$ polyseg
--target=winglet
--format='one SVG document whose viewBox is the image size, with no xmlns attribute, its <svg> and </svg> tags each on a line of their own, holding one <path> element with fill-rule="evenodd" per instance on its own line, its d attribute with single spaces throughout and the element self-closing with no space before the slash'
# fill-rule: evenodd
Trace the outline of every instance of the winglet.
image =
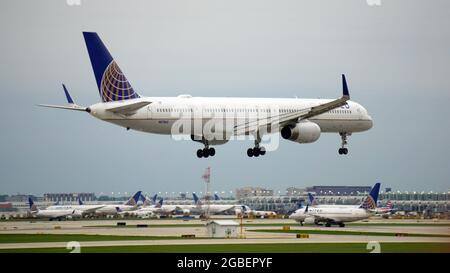
<svg viewBox="0 0 450 273">
<path fill-rule="evenodd" d="M 69 104 L 74 104 L 74 103 L 65 85 L 63 84 L 62 84 L 67 100 Z"/>
<path fill-rule="evenodd" d="M 345 75 L 343 74 L 342 73 L 342 77 L 343 91 L 343 96 L 346 97 L 350 98 L 350 97 L 347 84 Z"/>
</svg>

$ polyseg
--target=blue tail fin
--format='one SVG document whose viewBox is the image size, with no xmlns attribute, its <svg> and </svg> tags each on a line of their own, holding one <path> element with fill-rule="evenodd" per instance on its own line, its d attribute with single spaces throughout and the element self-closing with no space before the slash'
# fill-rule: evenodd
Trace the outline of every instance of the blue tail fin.
<svg viewBox="0 0 450 273">
<path fill-rule="evenodd" d="M 317 205 L 317 201 L 311 193 L 308 193 L 309 202 L 309 206 L 310 205 L 314 206 Z"/>
<path fill-rule="evenodd" d="M 376 183 L 371 190 L 371 191 L 360 206 L 360 208 L 369 209 L 375 209 L 377 206 L 378 197 L 380 188 L 380 183 Z"/>
<path fill-rule="evenodd" d="M 157 198 L 157 194 L 155 194 L 152 199 L 152 202 L 155 203 Z"/>
<path fill-rule="evenodd" d="M 155 203 L 155 207 L 157 208 L 161 208 L 163 203 L 163 199 L 160 199 L 159 202 Z"/>
<path fill-rule="evenodd" d="M 194 204 L 197 205 L 201 204 L 201 203 L 198 197 L 195 193 L 191 194 L 193 195 Z"/>
<path fill-rule="evenodd" d="M 30 211 L 36 211 L 38 210 L 36 205 L 34 203 L 31 197 L 28 197 L 28 200 Z"/>
<path fill-rule="evenodd" d="M 125 205 L 136 206 L 139 200 L 141 195 L 141 191 L 139 191 L 135 193 L 132 198 L 129 199 Z"/>
<path fill-rule="evenodd" d="M 83 203 L 81 199 L 82 198 L 78 198 L 78 201 L 79 205 L 83 205 Z"/>
<path fill-rule="evenodd" d="M 299 209 L 303 208 L 303 200 L 298 200 L 297 205 L 297 209 Z"/>
<path fill-rule="evenodd" d="M 125 100 L 139 98 L 140 96 L 135 92 L 126 78 L 99 37 L 97 33 L 93 32 L 83 32 L 83 34 L 90 59 L 102 101 L 105 102 Z"/>
<path fill-rule="evenodd" d="M 214 194 L 214 199 L 217 201 L 222 199 L 216 194 Z"/>
</svg>

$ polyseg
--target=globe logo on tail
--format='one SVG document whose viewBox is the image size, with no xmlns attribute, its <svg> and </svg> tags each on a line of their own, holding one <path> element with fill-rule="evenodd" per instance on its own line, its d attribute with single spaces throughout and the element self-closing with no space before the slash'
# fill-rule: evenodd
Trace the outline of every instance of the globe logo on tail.
<svg viewBox="0 0 450 273">
<path fill-rule="evenodd" d="M 101 86 L 101 97 L 103 102 L 118 101 L 130 99 L 139 98 L 139 96 L 134 90 L 119 67 L 114 60 L 108 65 L 102 77 Z"/>
</svg>

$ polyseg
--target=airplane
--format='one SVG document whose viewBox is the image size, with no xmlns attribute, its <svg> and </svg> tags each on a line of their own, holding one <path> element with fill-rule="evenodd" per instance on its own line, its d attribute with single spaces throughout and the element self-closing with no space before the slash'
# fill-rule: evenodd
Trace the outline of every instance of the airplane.
<svg viewBox="0 0 450 273">
<path fill-rule="evenodd" d="M 95 213 L 97 215 L 116 215 L 118 210 L 123 211 L 129 211 L 136 210 L 137 208 L 137 203 L 139 200 L 142 191 L 138 191 L 126 202 L 123 204 L 107 204 L 103 205 L 103 207 L 96 210 Z"/>
<path fill-rule="evenodd" d="M 83 216 L 89 214 L 93 214 L 97 210 L 104 207 L 106 205 L 85 205 L 79 197 L 78 200 L 78 205 L 53 205 L 46 208 L 46 210 L 76 210 L 81 212 Z"/>
<path fill-rule="evenodd" d="M 69 217 L 78 218 L 82 217 L 83 214 L 82 211 L 74 209 L 38 209 L 38 208 L 31 198 L 29 196 L 28 200 L 30 212 L 33 217 L 42 218 L 48 218 L 50 222 L 51 221 L 54 220 L 58 220 L 60 221 Z"/>
<path fill-rule="evenodd" d="M 242 205 L 241 207 L 241 211 L 239 212 L 238 210 L 236 211 L 238 214 L 243 213 L 243 214 L 248 216 L 251 215 L 258 217 L 265 217 L 274 216 L 278 215 L 273 211 L 270 211 L 254 210 L 249 207 L 245 205 Z"/>
<path fill-rule="evenodd" d="M 156 204 L 157 194 L 156 194 L 150 199 L 145 196 L 141 194 L 140 198 L 143 202 L 142 206 L 145 207 L 150 206 Z"/>
<path fill-rule="evenodd" d="M 348 137 L 354 133 L 368 131 L 373 125 L 372 118 L 361 104 L 351 101 L 345 75 L 342 73 L 342 97 L 335 99 L 268 98 L 215 97 L 195 97 L 185 94 L 174 97 L 144 97 L 135 91 L 96 32 L 83 32 L 85 42 L 102 102 L 86 107 L 75 104 L 64 83 L 63 88 L 68 104 L 64 105 L 39 104 L 39 106 L 86 112 L 96 118 L 125 128 L 148 133 L 181 136 L 202 144 L 203 148 L 196 151 L 197 158 L 205 158 L 216 155 L 214 145 L 224 144 L 235 137 L 254 136 L 254 146 L 246 150 L 248 158 L 266 155 L 267 145 L 261 143 L 264 136 L 274 133 L 280 133 L 283 139 L 298 143 L 312 143 L 318 140 L 322 133 L 339 133 L 341 140 L 341 146 L 338 151 L 340 155 L 347 155 Z"/>
<path fill-rule="evenodd" d="M 366 219 L 375 214 L 376 206 L 378 198 L 380 186 L 380 183 L 376 183 L 369 194 L 364 200 L 361 205 L 357 207 L 353 206 L 343 206 L 339 205 L 335 206 L 330 205 L 328 206 L 319 206 L 317 207 L 308 205 L 304 208 L 297 209 L 294 213 L 289 216 L 290 219 L 293 219 L 303 225 L 304 222 L 312 223 L 319 225 L 323 222 L 327 228 L 333 224 L 337 224 L 341 227 L 345 227 L 345 222 L 351 222 Z"/>
<path fill-rule="evenodd" d="M 232 209 L 236 206 L 234 205 L 214 204 L 210 204 L 208 205 L 203 203 L 198 197 L 195 193 L 193 193 L 194 205 L 193 209 L 196 210 L 194 209 L 200 210 L 200 213 L 205 213 L 209 205 L 209 213 L 214 214 L 219 214 Z"/>
<path fill-rule="evenodd" d="M 123 215 L 127 215 L 136 216 L 142 218 L 146 218 L 154 216 L 163 212 L 162 207 L 163 199 L 161 199 L 154 205 L 152 205 L 144 206 L 136 210 L 132 211 L 123 211 L 119 208 L 115 208 L 119 210 L 118 214 Z"/>
<path fill-rule="evenodd" d="M 379 215 L 384 215 L 392 213 L 394 211 L 393 206 L 393 204 L 391 200 L 388 200 L 385 207 L 380 207 L 375 210 L 375 213 Z"/>
</svg>

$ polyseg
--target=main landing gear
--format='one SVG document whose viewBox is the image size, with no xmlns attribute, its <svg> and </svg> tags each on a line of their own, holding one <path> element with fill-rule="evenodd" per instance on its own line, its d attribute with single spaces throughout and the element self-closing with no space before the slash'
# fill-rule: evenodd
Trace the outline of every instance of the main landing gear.
<svg viewBox="0 0 450 273">
<path fill-rule="evenodd" d="M 262 156 L 266 154 L 266 152 L 265 148 L 259 145 L 259 141 L 255 140 L 255 147 L 253 148 L 249 148 L 247 151 L 248 158 L 249 157 L 257 157 L 261 155 Z"/>
<path fill-rule="evenodd" d="M 196 153 L 197 157 L 200 158 L 208 158 L 209 156 L 213 157 L 216 153 L 215 149 L 209 146 L 208 140 L 207 140 L 203 137 L 200 139 L 195 139 L 197 138 L 193 135 L 191 135 L 191 139 L 196 142 L 200 142 L 200 143 L 204 144 L 205 147 L 202 149 L 198 149 Z"/>
<path fill-rule="evenodd" d="M 348 150 L 345 146 L 348 144 L 347 139 L 347 137 L 351 134 L 349 134 L 345 132 L 340 132 L 342 133 L 339 133 L 341 137 L 341 148 L 339 148 L 338 153 L 341 155 L 346 155 L 348 154 Z"/>
<path fill-rule="evenodd" d="M 198 149 L 197 152 L 197 157 L 200 158 L 205 157 L 203 158 L 208 158 L 210 155 L 211 157 L 215 155 L 215 149 L 211 147 L 210 149 L 208 146 L 204 146 L 206 147 L 203 149 Z"/>
</svg>

